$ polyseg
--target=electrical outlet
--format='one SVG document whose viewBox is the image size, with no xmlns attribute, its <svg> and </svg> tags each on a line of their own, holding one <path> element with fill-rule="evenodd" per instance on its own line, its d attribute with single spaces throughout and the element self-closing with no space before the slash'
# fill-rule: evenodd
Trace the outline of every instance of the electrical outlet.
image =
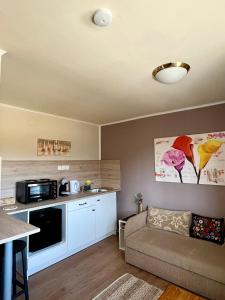
<svg viewBox="0 0 225 300">
<path fill-rule="evenodd" d="M 62 166 L 58 166 L 58 170 L 69 170 L 70 168 L 70 166 L 68 165 L 60 165 Z"/>
</svg>

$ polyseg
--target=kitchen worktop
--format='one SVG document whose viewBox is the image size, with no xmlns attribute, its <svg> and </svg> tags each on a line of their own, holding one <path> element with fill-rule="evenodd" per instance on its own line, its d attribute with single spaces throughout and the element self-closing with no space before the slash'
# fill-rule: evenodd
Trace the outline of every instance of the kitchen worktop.
<svg viewBox="0 0 225 300">
<path fill-rule="evenodd" d="M 74 201 L 79 200 L 83 198 L 91 197 L 95 196 L 120 191 L 117 189 L 111 189 L 107 188 L 107 191 L 103 192 L 95 192 L 97 193 L 91 192 L 80 192 L 76 194 L 72 194 L 67 196 L 57 197 L 56 199 L 46 200 L 38 202 L 34 202 L 26 204 L 18 203 L 20 202 L 15 201 L 15 204 L 7 205 L 3 206 L 0 208 L 0 212 L 2 212 L 8 214 L 12 214 L 29 210 L 32 210 L 38 208 L 43 208 L 52 206 L 69 202 L 70 201 Z M 4 208 L 8 206 L 15 206 L 13 205 L 17 206 L 17 208 L 11 211 L 5 211 Z"/>
<path fill-rule="evenodd" d="M 17 213 L 22 212 L 29 210 L 33 210 L 39 208 L 44 208 L 57 205 L 66 203 L 70 201 L 74 201 L 89 197 L 120 191 L 115 189 L 109 189 L 105 192 L 100 192 L 96 193 L 90 192 L 82 192 L 75 194 L 67 196 L 61 197 L 56 198 L 56 199 L 30 203 L 28 204 L 24 204 L 17 202 L 13 204 L 2 206 L 0 209 L 0 244 L 1 244 L 23 237 L 27 236 L 31 234 L 36 233 L 40 231 L 40 229 L 32 225 L 26 223 L 17 219 L 10 215 Z M 14 205 L 18 207 L 15 210 L 7 211 L 3 209 Z"/>
<path fill-rule="evenodd" d="M 3 244 L 11 241 L 17 239 L 36 233 L 40 231 L 40 229 L 34 226 L 14 218 L 6 214 L 2 213 L 0 215 L 0 244 Z"/>
</svg>

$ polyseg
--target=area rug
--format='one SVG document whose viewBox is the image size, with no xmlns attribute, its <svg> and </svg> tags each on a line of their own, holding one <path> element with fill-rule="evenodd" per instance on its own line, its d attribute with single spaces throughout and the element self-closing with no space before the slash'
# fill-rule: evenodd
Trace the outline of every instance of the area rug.
<svg viewBox="0 0 225 300">
<path fill-rule="evenodd" d="M 163 292 L 162 290 L 128 273 L 127 273 L 122 276 L 116 280 L 99 294 L 91 300 L 128 300 L 126 299 L 133 300 L 155 300 L 159 299 L 159 298 Z"/>
</svg>

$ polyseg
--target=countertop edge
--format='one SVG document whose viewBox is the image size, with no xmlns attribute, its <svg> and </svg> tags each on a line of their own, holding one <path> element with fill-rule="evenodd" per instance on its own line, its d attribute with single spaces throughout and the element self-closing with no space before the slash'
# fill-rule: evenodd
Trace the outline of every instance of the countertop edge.
<svg viewBox="0 0 225 300">
<path fill-rule="evenodd" d="M 14 218 L 13 215 L 20 213 L 31 211 L 39 209 L 61 205 L 74 201 L 78 201 L 84 198 L 89 198 L 107 194 L 112 193 L 118 192 L 121 190 L 110 190 L 106 192 L 96 193 L 90 194 L 86 192 L 79 195 L 73 196 L 63 197 L 55 198 L 58 200 L 45 200 L 49 203 L 44 204 L 46 201 L 34 203 L 29 207 L 29 205 L 18 203 L 17 202 L 13 205 L 18 205 L 19 207 L 12 211 L 7 211 L 2 209 L 8 206 L 12 206 L 12 204 L 7 205 L 0 207 L 0 224 L 1 222 L 0 230 L 4 233 L 5 231 L 6 238 L 3 233 L 3 238 L 0 237 L 0 244 L 4 244 L 11 241 L 24 237 L 40 232 L 39 228 L 32 225 L 21 220 Z M 16 226 L 16 228 L 20 227 L 20 231 L 18 233 L 14 233 L 14 229 L 13 226 Z M 21 204 L 24 206 L 20 209 Z"/>
<path fill-rule="evenodd" d="M 0 244 L 4 244 L 8 242 L 34 234 L 40 232 L 40 228 L 24 222 L 6 214 L 1 214 L 0 216 L 1 232 L 3 232 L 3 238 L 1 235 L 0 240 Z"/>
<path fill-rule="evenodd" d="M 53 200 L 49 200 L 38 202 L 34 202 L 29 205 L 30 204 L 24 204 L 16 202 L 15 205 L 19 207 L 18 208 L 12 211 L 5 211 L 4 212 L 3 207 L 10 206 L 10 205 L 3 206 L 1 209 L 1 213 L 3 213 L 9 215 L 13 215 L 19 213 L 41 209 L 52 207 L 68 203 L 72 201 L 78 201 L 84 198 L 89 198 L 107 194 L 112 193 L 118 192 L 121 190 L 116 189 L 114 190 L 109 190 L 106 192 L 95 193 L 91 194 L 87 192 L 81 194 L 77 194 L 61 197 L 59 197 Z"/>
</svg>

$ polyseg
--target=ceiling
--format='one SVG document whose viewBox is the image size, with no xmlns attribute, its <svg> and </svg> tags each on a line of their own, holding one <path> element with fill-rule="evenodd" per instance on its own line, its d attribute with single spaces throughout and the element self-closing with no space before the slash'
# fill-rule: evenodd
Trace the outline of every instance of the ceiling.
<svg viewBox="0 0 225 300">
<path fill-rule="evenodd" d="M 139 116 L 211 103 L 225 100 L 225 1 L 197 0 L 182 1 L 176 0 L 167 1 L 163 0 L 124 0 L 120 1 L 110 0 L 63 0 L 0 0 L 0 48 L 9 52 L 2 57 L 2 76 L 0 88 L 0 102 L 20 107 L 100 124 Z M 191 69 L 187 77 L 180 82 L 172 85 L 164 85 L 152 80 L 152 70 L 160 64 L 178 60 L 191 64 Z M 110 8 L 113 14 L 113 24 L 108 27 L 96 27 L 91 21 L 92 12 L 101 7 Z"/>
</svg>

